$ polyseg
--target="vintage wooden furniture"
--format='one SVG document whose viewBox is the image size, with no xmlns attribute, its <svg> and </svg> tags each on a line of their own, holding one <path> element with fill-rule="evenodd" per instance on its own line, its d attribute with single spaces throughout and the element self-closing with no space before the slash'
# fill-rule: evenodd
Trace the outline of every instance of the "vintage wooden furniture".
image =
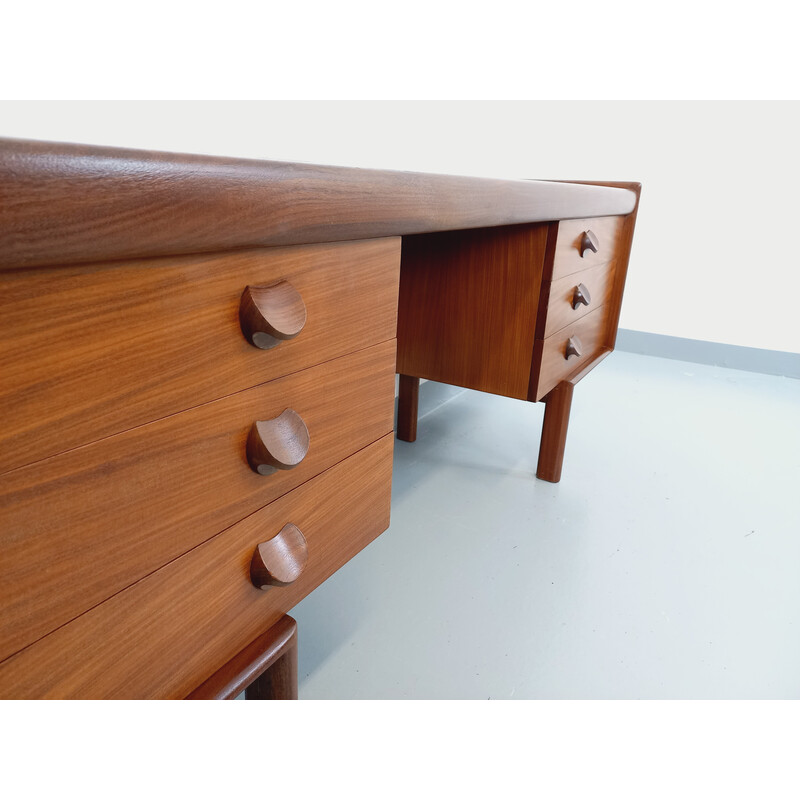
<svg viewBox="0 0 800 800">
<path fill-rule="evenodd" d="M 296 632 L 286 612 L 389 525 L 395 371 L 401 374 L 397 435 L 409 441 L 415 438 L 419 378 L 427 378 L 547 404 L 537 475 L 559 480 L 573 385 L 613 348 L 638 203 L 639 185 L 473 179 L 142 152 L 0 139 L 0 697 L 180 698 L 233 696 L 249 685 L 248 697 L 296 697 Z"/>
</svg>

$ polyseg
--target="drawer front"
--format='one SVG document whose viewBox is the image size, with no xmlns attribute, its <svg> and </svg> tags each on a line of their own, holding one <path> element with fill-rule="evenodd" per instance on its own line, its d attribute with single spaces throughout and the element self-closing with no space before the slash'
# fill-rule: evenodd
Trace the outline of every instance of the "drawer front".
<svg viewBox="0 0 800 800">
<path fill-rule="evenodd" d="M 544 338 L 546 338 L 604 305 L 609 301 L 613 288 L 614 262 L 599 266 L 563 277 L 543 287 L 543 292 L 548 292 Z"/>
<path fill-rule="evenodd" d="M 613 260 L 618 251 L 624 218 L 620 217 L 600 217 L 602 218 L 567 220 L 559 222 L 553 262 L 552 277 L 553 282 L 563 277 Z M 596 248 L 596 252 L 585 246 L 584 239 L 585 234 L 591 238 Z"/>
<path fill-rule="evenodd" d="M 179 698 L 187 695 L 385 529 L 389 523 L 393 434 L 389 435 L 279 499 L 14 656 L 0 665 L 0 696 L 7 698 L 60 697 L 83 698 Z M 300 577 L 288 586 L 259 590 L 249 581 L 250 560 L 257 545 L 274 536 L 289 522 L 300 528 L 307 542 L 308 560 Z"/>
<path fill-rule="evenodd" d="M 0 478 L 0 559 L 4 574 L 0 585 L 0 658 L 7 656 L 167 563 L 389 432 L 393 429 L 395 340 L 353 354 L 11 472 Z M 251 470 L 246 456 L 248 436 L 255 421 L 274 419 L 290 407 L 305 421 L 310 438 L 307 455 L 295 468 L 262 475 Z"/>
<path fill-rule="evenodd" d="M 585 368 L 604 351 L 607 338 L 608 306 L 604 306 L 588 314 L 578 321 L 562 329 L 544 340 L 537 340 L 535 346 L 535 364 L 539 365 L 537 388 L 533 399 L 539 400 L 560 382 Z M 580 350 L 581 356 L 574 355 L 567 358 L 568 347 L 571 341 Z"/>
<path fill-rule="evenodd" d="M 0 473 L 297 371 L 395 337 L 401 240 L 394 239 L 263 249 L 215 255 L 186 256 L 113 264 L 0 273 Z M 268 286 L 287 281 L 305 307 L 306 323 L 298 335 L 268 350 L 259 349 L 244 339 L 238 313 L 246 286 Z M 291 292 L 272 302 L 277 325 L 290 324 L 285 334 L 296 331 L 297 318 L 286 320 L 286 313 L 296 311 L 297 296 Z"/>
</svg>

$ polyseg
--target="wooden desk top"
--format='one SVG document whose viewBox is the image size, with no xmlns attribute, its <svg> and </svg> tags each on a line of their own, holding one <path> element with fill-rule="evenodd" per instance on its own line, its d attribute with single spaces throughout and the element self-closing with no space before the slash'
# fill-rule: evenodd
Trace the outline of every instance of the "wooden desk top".
<svg viewBox="0 0 800 800">
<path fill-rule="evenodd" d="M 359 169 L 157 152 L 0 138 L 0 268 L 32 267 L 225 250 L 249 247 L 327 242 L 565 219 L 630 214 L 636 205 L 636 193 L 629 188 L 543 181 L 518 181 Z"/>
</svg>

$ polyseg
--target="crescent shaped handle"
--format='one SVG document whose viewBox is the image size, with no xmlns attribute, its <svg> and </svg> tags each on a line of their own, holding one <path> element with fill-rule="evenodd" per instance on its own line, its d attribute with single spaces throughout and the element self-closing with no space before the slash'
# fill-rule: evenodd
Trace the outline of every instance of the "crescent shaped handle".
<svg viewBox="0 0 800 800">
<path fill-rule="evenodd" d="M 306 307 L 300 293 L 288 282 L 283 280 L 269 286 L 247 286 L 241 296 L 239 311 L 240 325 L 245 338 L 258 349 L 271 349 L 283 341 L 292 339 L 300 333 L 306 323 L 307 315 Z"/>
<path fill-rule="evenodd" d="M 580 304 L 587 306 L 591 303 L 591 296 L 587 287 L 581 282 L 575 289 L 572 302 L 572 308 L 576 310 Z"/>
<path fill-rule="evenodd" d="M 300 415 L 291 408 L 287 408 L 282 414 L 272 419 L 253 423 L 248 436 L 246 451 L 247 459 L 251 469 L 261 475 L 270 475 L 279 469 L 286 470 L 296 467 L 305 457 L 309 449 L 310 439 L 307 427 Z"/>
<path fill-rule="evenodd" d="M 599 241 L 596 235 L 590 229 L 582 233 L 580 244 L 580 256 L 583 258 L 586 251 L 589 250 L 597 254 L 599 247 Z"/>
<path fill-rule="evenodd" d="M 308 548 L 306 539 L 300 529 L 292 523 L 288 523 L 271 539 L 256 546 L 250 565 L 250 577 L 253 585 L 262 590 L 289 585 L 300 577 L 308 561 Z"/>
<path fill-rule="evenodd" d="M 565 354 L 565 359 L 567 360 L 572 356 L 582 357 L 582 344 L 577 336 L 573 336 L 568 339 Z"/>
</svg>

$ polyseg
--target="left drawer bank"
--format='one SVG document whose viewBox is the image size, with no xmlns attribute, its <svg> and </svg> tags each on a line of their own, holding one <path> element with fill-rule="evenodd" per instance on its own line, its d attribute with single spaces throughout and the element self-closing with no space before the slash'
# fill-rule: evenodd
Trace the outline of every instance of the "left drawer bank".
<svg viewBox="0 0 800 800">
<path fill-rule="evenodd" d="M 0 272 L 3 300 L 11 310 L 0 317 L 0 403 L 5 417 L 0 446 L 0 697 L 181 697 L 188 693 L 280 617 L 388 525 L 400 243 L 398 238 L 109 264 Z M 239 307 L 246 286 L 290 285 L 292 298 L 302 297 L 305 319 L 300 332 L 265 350 L 255 346 L 241 333 Z M 257 590 L 247 575 L 254 549 L 292 523 L 307 537 L 308 565 L 298 580 L 288 586 Z M 290 469 L 256 471 L 248 453 L 255 422 L 278 419 L 288 408 L 301 420 L 306 442 Z M 50 350 L 29 305 L 38 295 L 50 318 L 60 309 L 64 327 L 53 326 Z M 276 308 L 277 327 L 294 309 Z"/>
</svg>

